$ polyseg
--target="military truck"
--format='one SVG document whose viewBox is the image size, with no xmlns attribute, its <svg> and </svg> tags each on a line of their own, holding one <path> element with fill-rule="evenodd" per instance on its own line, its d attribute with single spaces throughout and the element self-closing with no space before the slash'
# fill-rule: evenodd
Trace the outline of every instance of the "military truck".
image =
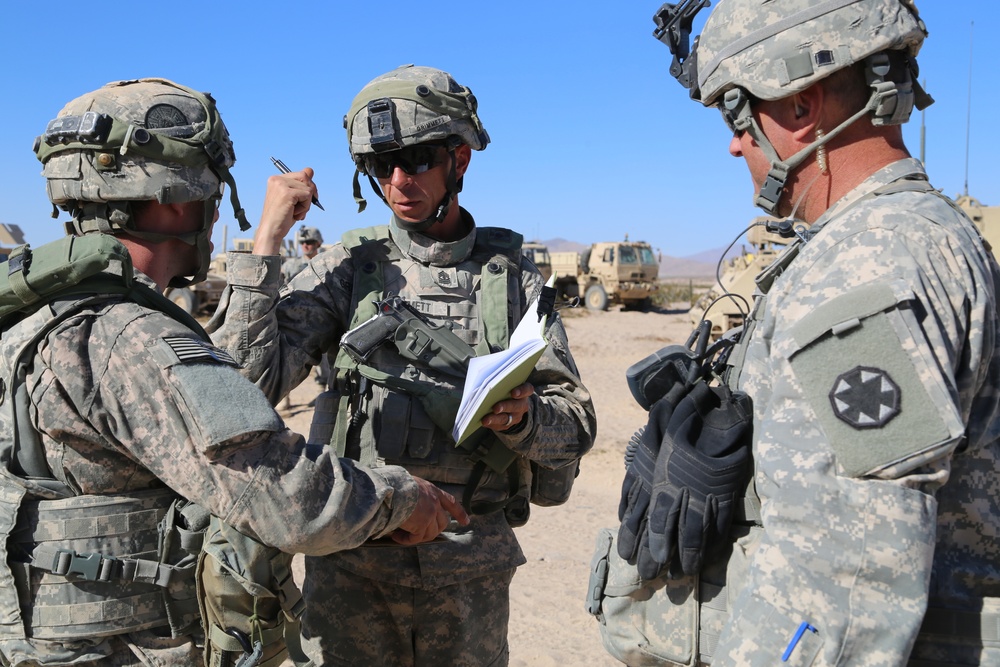
<svg viewBox="0 0 1000 667">
<path fill-rule="evenodd" d="M 522 254 L 534 263 L 539 270 L 544 280 L 548 280 L 552 273 L 552 269 L 550 257 L 547 247 L 543 244 L 537 241 L 522 243 Z"/>
<path fill-rule="evenodd" d="M 756 276 L 774 261 L 791 239 L 782 237 L 775 233 L 767 231 L 765 224 L 778 220 L 768 216 L 760 216 L 753 220 L 755 224 L 746 235 L 750 248 L 745 247 L 740 255 L 723 263 L 718 282 L 705 294 L 698 299 L 689 311 L 690 320 L 696 327 L 703 318 L 711 321 L 711 338 L 716 339 L 726 331 L 742 324 L 752 304 Z M 733 296 L 720 298 L 725 293 Z"/>
<path fill-rule="evenodd" d="M 627 236 L 624 241 L 595 243 L 583 252 L 551 252 L 552 274 L 556 276 L 555 284 L 561 296 L 566 298 L 581 297 L 589 310 L 606 310 L 609 304 L 615 303 L 632 308 L 648 309 L 651 304 L 651 298 L 658 290 L 659 261 L 649 244 L 641 241 L 628 241 Z"/>
</svg>

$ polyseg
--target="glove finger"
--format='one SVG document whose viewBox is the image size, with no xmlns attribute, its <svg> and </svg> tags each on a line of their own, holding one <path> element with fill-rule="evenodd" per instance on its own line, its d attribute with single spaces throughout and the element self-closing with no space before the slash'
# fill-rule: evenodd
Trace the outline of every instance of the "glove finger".
<svg viewBox="0 0 1000 667">
<path fill-rule="evenodd" d="M 619 531 L 618 550 L 621 557 L 634 564 L 635 554 L 641 536 L 646 530 L 646 515 L 649 502 L 649 494 L 638 484 L 634 486 L 632 495 L 634 496 L 626 513 L 622 520 Z"/>
<path fill-rule="evenodd" d="M 661 572 L 663 565 L 653 557 L 649 547 L 648 539 L 649 535 L 647 530 L 643 536 L 643 540 L 640 544 L 637 554 L 636 565 L 639 576 L 644 580 L 650 580 L 656 578 Z"/>
<path fill-rule="evenodd" d="M 689 495 L 687 489 L 679 489 L 676 498 L 663 491 L 658 495 L 649 513 L 650 517 L 647 528 L 652 559 L 662 564 L 669 563 L 677 548 L 677 523 L 683 515 L 683 509 L 687 504 Z"/>
<path fill-rule="evenodd" d="M 623 480 L 618 511 L 618 515 L 619 521 L 623 520 L 629 509 L 634 501 L 634 490 L 637 485 L 637 481 L 635 475 L 627 471 Z"/>
<path fill-rule="evenodd" d="M 697 500 L 688 504 L 684 520 L 680 523 L 678 541 L 678 558 L 681 570 L 686 575 L 692 575 L 700 571 L 703 560 L 704 549 L 708 542 L 708 536 L 713 529 L 715 516 L 717 515 L 717 505 L 715 497 L 709 497 L 707 502 Z"/>
</svg>

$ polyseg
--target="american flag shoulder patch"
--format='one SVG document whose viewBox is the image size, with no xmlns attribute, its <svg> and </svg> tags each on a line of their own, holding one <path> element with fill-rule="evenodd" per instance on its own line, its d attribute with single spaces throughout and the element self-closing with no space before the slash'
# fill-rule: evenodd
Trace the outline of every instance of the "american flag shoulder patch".
<svg viewBox="0 0 1000 667">
<path fill-rule="evenodd" d="M 225 351 L 198 339 L 171 336 L 161 339 L 171 349 L 181 363 L 213 361 L 236 367 L 238 366 L 237 362 Z"/>
</svg>

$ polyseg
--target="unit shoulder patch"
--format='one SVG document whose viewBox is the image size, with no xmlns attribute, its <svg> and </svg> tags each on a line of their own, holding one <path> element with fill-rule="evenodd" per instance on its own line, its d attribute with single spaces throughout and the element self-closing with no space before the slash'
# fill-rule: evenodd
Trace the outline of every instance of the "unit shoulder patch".
<svg viewBox="0 0 1000 667">
<path fill-rule="evenodd" d="M 882 428 L 900 413 L 900 389 L 885 370 L 866 366 L 858 366 L 853 369 L 838 376 L 829 394 L 829 398 L 835 415 L 840 419 L 856 429 Z"/>
</svg>

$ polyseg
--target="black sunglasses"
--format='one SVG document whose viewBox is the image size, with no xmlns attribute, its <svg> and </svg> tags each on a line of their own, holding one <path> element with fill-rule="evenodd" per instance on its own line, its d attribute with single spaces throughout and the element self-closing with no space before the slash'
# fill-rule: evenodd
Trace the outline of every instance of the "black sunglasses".
<svg viewBox="0 0 1000 667">
<path fill-rule="evenodd" d="M 421 144 L 379 154 L 375 153 L 358 156 L 361 169 L 371 176 L 377 178 L 390 178 L 395 168 L 400 168 L 407 174 L 413 176 L 426 172 L 444 162 L 443 153 L 446 147 L 436 144 Z"/>
</svg>

